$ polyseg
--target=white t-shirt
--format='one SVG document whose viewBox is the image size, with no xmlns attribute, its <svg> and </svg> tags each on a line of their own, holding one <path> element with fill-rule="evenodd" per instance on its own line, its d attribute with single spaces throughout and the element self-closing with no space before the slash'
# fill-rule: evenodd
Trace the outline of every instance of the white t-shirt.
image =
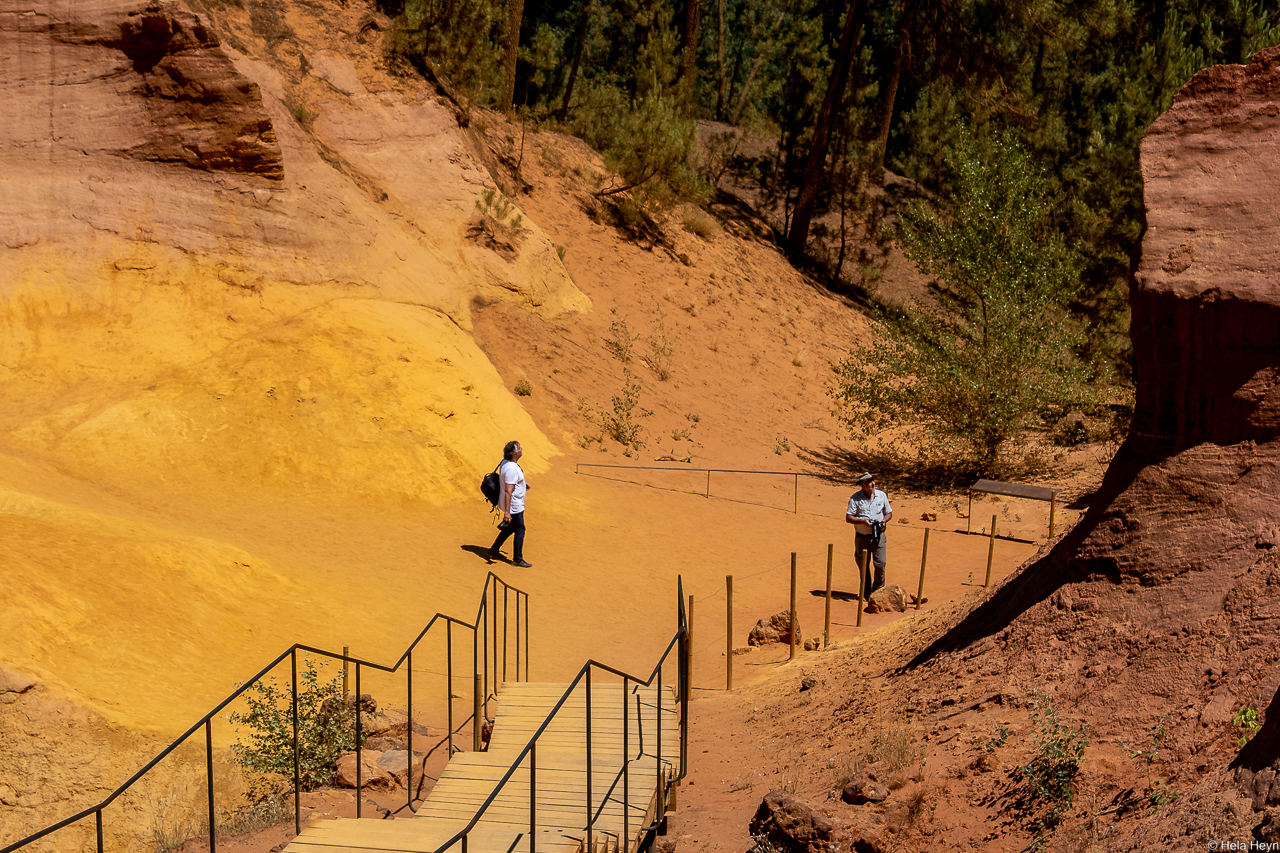
<svg viewBox="0 0 1280 853">
<path fill-rule="evenodd" d="M 514 484 L 509 511 L 513 515 L 524 511 L 524 501 L 526 490 L 526 485 L 523 470 L 516 462 L 505 459 L 500 468 L 500 478 L 504 486 L 508 484 Z"/>
</svg>

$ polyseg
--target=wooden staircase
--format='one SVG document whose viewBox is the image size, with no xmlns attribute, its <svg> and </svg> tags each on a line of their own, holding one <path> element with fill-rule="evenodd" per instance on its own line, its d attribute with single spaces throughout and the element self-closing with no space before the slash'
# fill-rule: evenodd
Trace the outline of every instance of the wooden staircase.
<svg viewBox="0 0 1280 853">
<path fill-rule="evenodd" d="M 609 684 L 592 686 L 589 715 L 586 684 L 579 683 L 536 741 L 532 784 L 530 755 L 526 755 L 467 835 L 449 849 L 471 853 L 634 853 L 649 828 L 666 813 L 665 801 L 672 782 L 680 773 L 679 709 L 673 689 Z M 438 849 L 470 823 L 567 690 L 567 684 L 512 683 L 502 685 L 488 751 L 456 753 L 417 812 L 407 819 L 331 819 L 308 825 L 284 853 L 338 853 L 343 850 L 388 853 L 429 853 Z M 588 725 L 590 729 L 590 759 L 588 763 Z"/>
</svg>

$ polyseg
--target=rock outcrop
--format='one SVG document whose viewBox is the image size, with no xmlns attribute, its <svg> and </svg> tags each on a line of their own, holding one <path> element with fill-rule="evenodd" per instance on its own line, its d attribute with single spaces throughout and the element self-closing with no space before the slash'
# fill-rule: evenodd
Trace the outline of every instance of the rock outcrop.
<svg viewBox="0 0 1280 853">
<path fill-rule="evenodd" d="M 206 19 L 168 0 L 153 0 L 147 6 L 106 2 L 38 7 L 0 18 L 0 51 L 11 87 L 14 75 L 23 83 L 21 100 L 8 115 L 13 124 L 6 134 L 21 144 L 107 153 L 142 160 L 177 163 L 201 170 L 242 172 L 280 180 L 284 175 L 283 156 L 258 86 L 236 70 Z M 41 86 L 52 69 L 57 86 Z"/>
<path fill-rule="evenodd" d="M 1280 47 L 1256 55 L 1250 65 L 1217 67 L 1197 73 L 1150 129 L 1141 149 L 1147 228 L 1130 300 L 1137 393 L 1133 425 L 1083 519 L 910 662 L 915 669 L 962 649 L 967 673 L 1043 683 L 1063 702 L 1109 730 L 1141 733 L 1158 720 L 1170 720 L 1167 747 L 1181 756 L 1197 755 L 1199 785 L 1160 818 L 1171 837 L 1211 838 L 1224 827 L 1204 815 L 1241 813 L 1235 793 L 1221 793 L 1231 773 L 1258 810 L 1280 800 L 1272 780 L 1280 760 L 1276 692 L 1280 685 L 1280 295 L 1280 220 L 1273 214 L 1280 192 Z M 1267 724 L 1254 742 L 1239 751 L 1233 713 L 1242 707 L 1267 708 Z M 1135 847 L 1161 840 L 1163 829 L 1133 840 Z"/>
</svg>

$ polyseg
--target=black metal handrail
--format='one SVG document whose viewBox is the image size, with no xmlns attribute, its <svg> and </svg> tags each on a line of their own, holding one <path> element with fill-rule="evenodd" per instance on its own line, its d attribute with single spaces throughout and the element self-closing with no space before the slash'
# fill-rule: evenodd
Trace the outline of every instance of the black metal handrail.
<svg viewBox="0 0 1280 853">
<path fill-rule="evenodd" d="M 205 728 L 210 853 L 216 853 L 216 824 L 213 770 L 212 720 L 231 703 L 247 691 L 287 658 L 291 658 L 291 677 L 294 771 L 294 804 L 295 832 L 301 832 L 300 775 L 297 659 L 299 650 L 355 664 L 357 782 L 356 795 L 357 817 L 361 816 L 362 788 L 360 683 L 362 666 L 393 674 L 406 662 L 408 727 L 407 746 L 412 763 L 412 653 L 437 622 L 443 620 L 446 627 L 448 734 L 450 756 L 454 753 L 452 628 L 455 624 L 473 632 L 473 748 L 479 748 L 481 706 L 487 714 L 487 703 L 499 690 L 496 680 L 490 693 L 489 671 L 491 634 L 495 680 L 500 665 L 505 680 L 507 672 L 509 637 L 508 603 L 512 592 L 516 602 L 515 673 L 517 682 L 521 680 L 520 663 L 524 664 L 524 680 L 528 681 L 528 593 L 505 582 L 493 572 L 488 572 L 475 622 L 469 623 L 437 612 L 393 665 L 385 665 L 299 643 L 294 644 L 233 692 L 101 802 L 0 849 L 0 853 L 10 853 L 93 815 L 96 821 L 97 853 L 104 853 L 103 811 L 201 728 Z M 499 585 L 503 588 L 502 643 L 498 644 L 497 591 Z M 413 786 L 408 784 L 408 807 L 412 810 Z M 480 653 L 482 635 L 484 651 L 482 675 Z M 520 617 L 520 602 L 524 604 L 523 632 Z M 494 604 L 491 611 L 489 601 L 491 590 Z"/>
<path fill-rule="evenodd" d="M 576 463 L 575 474 L 580 473 L 582 468 L 618 469 L 623 470 L 648 470 L 690 473 L 706 473 L 707 477 L 704 497 L 711 498 L 711 473 L 751 474 L 755 475 L 788 476 L 793 478 L 793 514 L 798 514 L 798 480 L 800 476 L 824 479 L 831 479 L 829 474 L 789 471 L 767 471 L 742 469 L 705 468 L 683 467 L 630 465 L 587 463 Z"/>
<path fill-rule="evenodd" d="M 678 578 L 678 604 L 677 629 L 647 680 L 642 679 L 590 658 L 582 667 L 538 728 L 467 824 L 433 852 L 440 853 L 461 842 L 463 852 L 467 850 L 467 837 L 527 757 L 529 757 L 530 803 L 529 853 L 536 853 L 536 743 L 581 682 L 585 681 L 587 714 L 586 799 L 586 831 L 588 835 L 586 849 L 590 850 L 594 819 L 597 812 L 593 807 L 591 726 L 593 710 L 591 699 L 591 670 L 598 669 L 623 678 L 623 764 L 601 803 L 601 808 L 621 777 L 623 784 L 623 837 L 630 839 L 629 816 L 629 716 L 628 692 L 632 682 L 638 687 L 656 685 L 655 702 L 655 762 L 657 806 L 652 824 L 637 828 L 636 832 L 647 832 L 657 827 L 665 815 L 665 794 L 662 775 L 662 670 L 673 649 L 677 650 L 677 666 L 680 742 L 679 748 L 680 772 L 671 781 L 683 779 L 687 771 L 689 672 L 688 623 L 683 591 L 682 578 Z M 641 719 L 637 695 L 637 722 Z"/>
</svg>

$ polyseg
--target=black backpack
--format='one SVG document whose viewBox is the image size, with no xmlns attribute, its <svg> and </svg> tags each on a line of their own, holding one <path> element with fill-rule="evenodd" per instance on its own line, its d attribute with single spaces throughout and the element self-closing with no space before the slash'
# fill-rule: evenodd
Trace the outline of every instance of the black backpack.
<svg viewBox="0 0 1280 853">
<path fill-rule="evenodd" d="M 501 479 L 499 473 L 501 468 L 502 462 L 500 462 L 495 470 L 483 476 L 480 487 L 482 493 L 492 506 L 498 507 L 501 491 Z"/>
</svg>

